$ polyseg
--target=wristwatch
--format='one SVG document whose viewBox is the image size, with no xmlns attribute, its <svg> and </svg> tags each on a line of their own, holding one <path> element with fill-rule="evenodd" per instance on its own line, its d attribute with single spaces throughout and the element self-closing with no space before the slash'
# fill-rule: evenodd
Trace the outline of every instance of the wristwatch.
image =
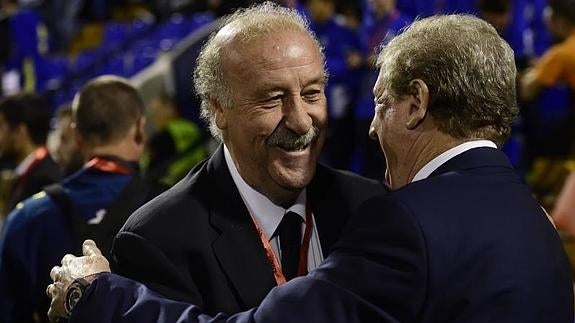
<svg viewBox="0 0 575 323">
<path fill-rule="evenodd" d="M 93 274 L 82 278 L 75 279 L 70 285 L 66 293 L 64 306 L 66 312 L 69 317 L 72 311 L 72 310 L 83 296 L 86 290 L 92 282 L 94 280 L 97 278 L 97 274 Z"/>
</svg>

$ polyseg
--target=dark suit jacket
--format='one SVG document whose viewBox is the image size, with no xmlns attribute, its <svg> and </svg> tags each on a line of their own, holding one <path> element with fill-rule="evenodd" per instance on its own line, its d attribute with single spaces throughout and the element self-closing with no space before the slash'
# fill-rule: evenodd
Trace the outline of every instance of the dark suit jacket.
<svg viewBox="0 0 575 323">
<path fill-rule="evenodd" d="M 435 171 L 430 178 L 410 184 L 385 196 L 375 198 L 366 203 L 344 236 L 322 266 L 305 277 L 298 278 L 274 289 L 263 301 L 260 307 L 231 317 L 220 315 L 213 319 L 201 314 L 198 307 L 161 298 L 134 282 L 110 274 L 97 279 L 72 315 L 72 322 L 92 322 L 96 314 L 95 322 L 153 322 L 364 322 L 494 323 L 505 322 L 530 323 L 573 323 L 573 294 L 568 264 L 557 234 L 541 208 L 512 169 L 502 152 L 489 148 L 476 148 L 457 156 Z"/>
<path fill-rule="evenodd" d="M 13 209 L 17 204 L 26 198 L 41 191 L 47 185 L 60 181 L 62 176 L 61 170 L 59 166 L 52 158 L 50 154 L 46 154 L 45 157 L 38 161 L 23 175 L 14 179 L 12 189 L 9 200 L 9 210 Z"/>
<path fill-rule="evenodd" d="M 171 189 L 150 202 L 132 215 L 115 239 L 113 250 L 119 273 L 144 283 L 167 297 L 191 302 L 200 306 L 208 313 L 241 311 L 258 305 L 265 296 L 276 284 L 273 274 L 255 227 L 229 172 L 226 166 L 222 146 L 210 159 L 199 166 Z M 368 198 L 384 192 L 384 186 L 380 183 L 318 165 L 316 174 L 308 188 L 308 197 L 311 202 L 323 252 L 327 256 L 330 248 L 339 237 L 348 217 Z"/>
</svg>

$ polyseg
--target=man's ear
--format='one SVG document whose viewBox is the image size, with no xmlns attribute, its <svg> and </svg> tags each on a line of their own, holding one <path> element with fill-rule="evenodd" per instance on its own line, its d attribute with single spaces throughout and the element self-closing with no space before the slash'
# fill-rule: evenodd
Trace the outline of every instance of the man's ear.
<svg viewBox="0 0 575 323">
<path fill-rule="evenodd" d="M 224 109 L 218 102 L 214 100 L 210 100 L 209 103 L 210 108 L 213 112 L 215 117 L 215 122 L 217 126 L 220 130 L 223 130 L 227 128 L 227 120 L 226 115 L 223 110 Z"/>
<path fill-rule="evenodd" d="M 142 117 L 138 118 L 136 125 L 136 130 L 134 139 L 137 144 L 141 144 L 141 145 L 145 144 L 145 129 L 146 119 L 143 115 Z"/>
<path fill-rule="evenodd" d="M 75 122 L 72 122 L 70 126 L 72 130 L 73 134 L 73 137 L 76 143 L 76 145 L 79 150 L 84 158 L 90 158 L 93 156 L 89 156 L 87 152 L 88 150 L 87 143 L 83 137 L 78 130 L 77 126 Z"/>
<path fill-rule="evenodd" d="M 409 99 L 410 107 L 409 113 L 405 126 L 410 130 L 414 129 L 425 119 L 429 105 L 429 90 L 426 84 L 423 80 L 419 79 L 415 79 L 410 82 L 410 86 L 411 92 L 409 95 Z"/>
</svg>

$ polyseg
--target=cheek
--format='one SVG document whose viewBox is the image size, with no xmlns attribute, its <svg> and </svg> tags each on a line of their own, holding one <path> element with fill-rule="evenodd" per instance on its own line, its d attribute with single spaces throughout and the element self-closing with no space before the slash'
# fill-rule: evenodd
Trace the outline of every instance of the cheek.
<svg viewBox="0 0 575 323">
<path fill-rule="evenodd" d="M 257 116 L 251 115 L 246 115 L 236 119 L 230 127 L 231 140 L 236 141 L 242 141 L 244 145 L 249 145 L 252 150 L 264 144 L 267 139 L 275 129 L 281 120 L 281 115 L 278 116 L 274 113 L 267 113 L 265 114 L 258 114 Z"/>
<path fill-rule="evenodd" d="M 313 124 L 321 129 L 323 129 L 327 127 L 328 119 L 327 107 L 325 103 L 325 101 L 321 102 L 323 103 L 313 106 L 311 106 L 308 111 L 308 115 L 312 118 L 313 122 Z"/>
<path fill-rule="evenodd" d="M 318 121 L 314 122 L 320 129 L 323 129 L 327 127 L 328 117 L 327 111 L 324 109 L 323 111 L 319 113 L 319 115 L 314 119 Z M 312 117 L 313 119 L 313 116 Z"/>
</svg>

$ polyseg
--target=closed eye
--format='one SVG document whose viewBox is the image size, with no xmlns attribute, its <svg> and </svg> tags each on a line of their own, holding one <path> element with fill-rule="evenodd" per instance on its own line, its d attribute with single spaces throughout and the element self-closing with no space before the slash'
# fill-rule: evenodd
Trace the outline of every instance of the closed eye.
<svg viewBox="0 0 575 323">
<path fill-rule="evenodd" d="M 312 91 L 308 91 L 303 94 L 304 98 L 309 102 L 314 102 L 322 98 L 322 91 L 320 90 L 310 90 Z"/>
<path fill-rule="evenodd" d="M 380 110 L 385 109 L 391 105 L 391 100 L 389 97 L 385 96 L 386 97 L 381 96 L 381 97 L 374 99 L 375 108 L 376 110 Z"/>
<path fill-rule="evenodd" d="M 265 102 L 268 102 L 279 101 L 283 100 L 283 95 L 276 95 L 266 99 Z"/>
</svg>

